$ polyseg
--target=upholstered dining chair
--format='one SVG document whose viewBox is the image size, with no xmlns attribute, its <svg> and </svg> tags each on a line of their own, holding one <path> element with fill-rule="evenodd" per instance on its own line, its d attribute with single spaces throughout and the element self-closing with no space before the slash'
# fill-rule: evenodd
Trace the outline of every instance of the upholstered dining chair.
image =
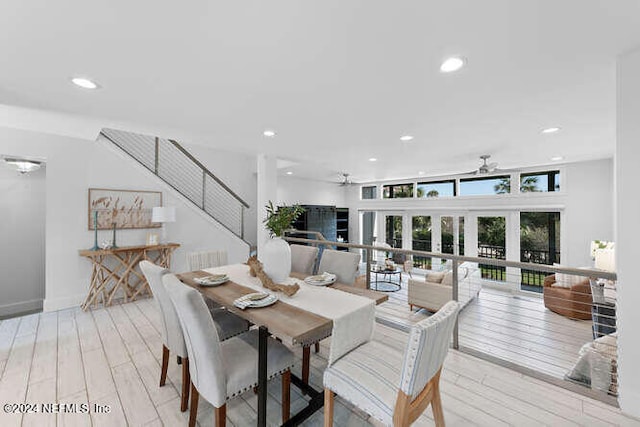
<svg viewBox="0 0 640 427">
<path fill-rule="evenodd" d="M 450 300 L 434 315 L 412 326 L 404 354 L 394 348 L 377 341 L 371 341 L 356 348 L 335 362 L 325 370 L 323 381 L 325 389 L 325 409 L 324 426 L 328 427 L 333 425 L 333 409 L 335 393 L 386 425 L 407 427 L 417 419 L 431 403 L 436 426 L 444 426 L 444 419 L 439 388 L 439 382 L 442 366 L 448 351 L 452 333 L 459 310 L 459 303 Z"/>
<path fill-rule="evenodd" d="M 215 426 L 224 426 L 226 419 L 226 401 L 256 387 L 258 383 L 258 330 L 255 329 L 224 341 L 220 340 L 203 297 L 199 292 L 181 283 L 175 275 L 168 274 L 163 277 L 163 283 L 176 310 L 184 335 L 188 356 L 193 366 L 191 373 L 191 397 L 189 427 L 195 427 L 199 397 L 201 395 L 215 407 Z M 294 357 L 292 352 L 273 338 L 269 338 L 267 353 L 267 374 L 268 380 L 282 374 L 282 423 L 289 419 L 290 405 L 290 370 L 294 363 Z"/>
<path fill-rule="evenodd" d="M 162 283 L 162 277 L 171 272 L 144 259 L 139 265 L 150 286 L 160 313 L 162 342 L 163 342 L 160 386 L 165 386 L 170 352 L 175 354 L 182 363 L 182 388 L 181 411 L 187 411 L 190 381 L 188 354 L 186 348 L 183 332 L 173 305 Z M 249 323 L 243 319 L 223 309 L 211 309 L 208 314 L 215 320 L 215 326 L 222 340 L 246 331 L 249 327 Z"/>
<path fill-rule="evenodd" d="M 319 250 L 317 247 L 294 244 L 290 244 L 291 254 L 291 271 L 312 275 L 313 273 Z"/>
<path fill-rule="evenodd" d="M 349 285 L 354 283 L 358 270 L 360 259 L 360 254 L 350 252 L 324 249 L 318 269 L 318 273 L 327 272 L 336 274 L 338 282 Z"/>
</svg>

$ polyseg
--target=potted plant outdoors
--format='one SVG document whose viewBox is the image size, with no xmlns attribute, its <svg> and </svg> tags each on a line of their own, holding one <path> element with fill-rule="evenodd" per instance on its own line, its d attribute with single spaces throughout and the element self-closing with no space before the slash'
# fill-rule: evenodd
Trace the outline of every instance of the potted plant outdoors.
<svg viewBox="0 0 640 427">
<path fill-rule="evenodd" d="M 260 255 L 265 273 L 276 283 L 282 283 L 289 277 L 291 270 L 291 251 L 289 245 L 282 237 L 285 231 L 290 228 L 295 220 L 304 212 L 304 208 L 298 205 L 274 207 L 273 203 L 271 201 L 265 206 L 267 215 L 264 221 L 265 226 L 270 233 L 271 238 L 265 244 Z"/>
</svg>

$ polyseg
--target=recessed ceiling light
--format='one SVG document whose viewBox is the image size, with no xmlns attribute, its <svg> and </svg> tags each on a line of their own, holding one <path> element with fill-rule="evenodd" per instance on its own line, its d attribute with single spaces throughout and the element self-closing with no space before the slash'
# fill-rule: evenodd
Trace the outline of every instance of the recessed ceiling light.
<svg viewBox="0 0 640 427">
<path fill-rule="evenodd" d="M 414 137 L 410 135 L 403 135 L 405 136 L 401 136 L 400 139 L 401 141 L 406 142 L 410 141 L 414 139 Z"/>
<path fill-rule="evenodd" d="M 367 159 L 371 162 L 376 162 L 377 160 L 377 158 L 373 158 L 374 157 Z"/>
<path fill-rule="evenodd" d="M 424 175 L 425 172 L 424 171 L 420 171 L 419 170 L 418 175 Z"/>
<path fill-rule="evenodd" d="M 291 175 L 294 173 L 291 171 L 287 171 L 286 173 L 287 175 Z"/>
<path fill-rule="evenodd" d="M 548 127 L 550 128 L 546 128 L 541 131 L 544 134 L 550 134 L 558 132 L 562 128 L 558 127 Z"/>
<path fill-rule="evenodd" d="M 71 79 L 72 83 L 73 83 L 78 86 L 85 89 L 95 89 L 99 88 L 99 85 L 93 81 L 87 78 L 79 77 L 75 77 Z"/>
<path fill-rule="evenodd" d="M 273 130 L 265 130 L 263 133 L 264 136 L 269 137 L 274 137 L 276 134 L 277 133 Z"/>
<path fill-rule="evenodd" d="M 560 161 L 564 160 L 564 157 L 562 156 L 555 156 L 550 158 L 551 161 Z"/>
<path fill-rule="evenodd" d="M 449 57 L 441 64 L 440 69 L 441 72 L 446 73 L 454 72 L 462 68 L 465 64 L 465 60 L 460 57 Z"/>
</svg>

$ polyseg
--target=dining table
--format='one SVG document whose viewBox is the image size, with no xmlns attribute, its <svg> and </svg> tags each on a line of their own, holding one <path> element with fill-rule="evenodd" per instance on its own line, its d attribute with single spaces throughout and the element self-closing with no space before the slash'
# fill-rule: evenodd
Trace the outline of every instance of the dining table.
<svg viewBox="0 0 640 427">
<path fill-rule="evenodd" d="M 337 282 L 323 287 L 309 285 L 302 280 L 308 275 L 292 272 L 286 284 L 297 283 L 301 288 L 291 297 L 262 288 L 259 279 L 250 274 L 248 265 L 242 263 L 183 273 L 176 275 L 183 283 L 196 289 L 204 296 L 256 326 L 259 330 L 258 351 L 258 400 L 257 425 L 261 427 L 267 424 L 267 339 L 270 335 L 291 346 L 303 346 L 303 357 L 307 358 L 306 364 L 308 369 L 309 346 L 333 335 L 329 357 L 329 364 L 359 345 L 371 339 L 375 320 L 375 306 L 389 299 L 382 293 Z M 292 383 L 310 398 L 307 405 L 283 425 L 290 426 L 299 425 L 324 405 L 324 392 L 314 388 L 305 380 L 292 373 Z M 278 296 L 278 301 L 266 307 L 240 309 L 233 304 L 238 298 L 257 291 L 273 293 Z M 212 274 L 227 274 L 230 280 L 219 286 L 202 286 L 195 280 Z"/>
</svg>

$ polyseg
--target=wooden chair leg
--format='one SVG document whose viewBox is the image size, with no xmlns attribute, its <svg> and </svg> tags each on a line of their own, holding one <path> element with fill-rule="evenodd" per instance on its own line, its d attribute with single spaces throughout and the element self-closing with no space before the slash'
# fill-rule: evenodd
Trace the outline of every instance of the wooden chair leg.
<svg viewBox="0 0 640 427">
<path fill-rule="evenodd" d="M 181 409 L 182 413 L 186 411 L 188 406 L 189 392 L 191 384 L 190 378 L 189 367 L 189 361 L 186 357 L 182 359 L 182 388 Z"/>
<path fill-rule="evenodd" d="M 302 381 L 306 384 L 308 384 L 309 380 L 310 362 L 310 346 L 304 346 L 303 349 L 302 372 Z"/>
<path fill-rule="evenodd" d="M 198 407 L 199 399 L 199 393 L 195 386 L 191 383 L 191 401 L 190 408 L 189 423 L 189 427 L 195 427 L 196 423 Z"/>
<path fill-rule="evenodd" d="M 216 427 L 225 427 L 226 423 L 226 403 L 219 408 L 214 408 L 215 426 Z"/>
<path fill-rule="evenodd" d="M 316 342 L 315 345 L 315 353 L 318 353 L 320 348 L 319 342 Z"/>
<path fill-rule="evenodd" d="M 161 369 L 160 386 L 164 386 L 166 382 L 166 378 L 167 374 L 169 359 L 169 350 L 167 347 L 163 345 L 162 354 L 162 364 Z"/>
<path fill-rule="evenodd" d="M 433 396 L 431 402 L 432 409 L 434 417 L 436 427 L 444 427 L 445 425 L 443 410 L 442 406 L 441 397 L 439 389 L 439 380 L 434 383 Z"/>
<path fill-rule="evenodd" d="M 330 389 L 326 388 L 324 390 L 324 427 L 332 427 L 333 425 L 334 399 L 334 393 Z"/>
<path fill-rule="evenodd" d="M 291 376 L 291 372 L 292 371 L 288 370 L 281 375 L 282 384 L 282 397 L 281 395 L 282 403 L 282 424 L 286 423 L 290 417 L 290 392 Z"/>
</svg>

